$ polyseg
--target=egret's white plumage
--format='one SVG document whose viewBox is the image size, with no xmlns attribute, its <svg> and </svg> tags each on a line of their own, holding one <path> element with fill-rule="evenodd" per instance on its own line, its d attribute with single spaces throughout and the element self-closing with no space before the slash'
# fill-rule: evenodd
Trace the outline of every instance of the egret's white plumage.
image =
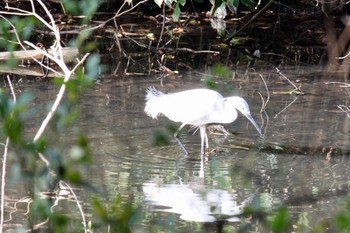
<svg viewBox="0 0 350 233">
<path fill-rule="evenodd" d="M 208 140 L 206 132 L 206 125 L 212 123 L 220 123 L 224 124 L 231 123 L 237 119 L 237 109 L 251 122 L 261 135 L 261 131 L 252 117 L 247 103 L 243 98 L 236 96 L 224 98 L 221 94 L 215 91 L 207 89 L 195 89 L 169 94 L 165 94 L 157 90 L 153 86 L 147 89 L 145 112 L 151 117 L 156 119 L 159 115 L 163 115 L 171 120 L 177 122 L 182 122 L 182 124 L 174 135 L 179 144 L 187 155 L 187 151 L 179 139 L 178 134 L 185 125 L 191 125 L 199 128 L 201 136 L 201 153 L 204 154 L 204 143 L 208 149 Z"/>
</svg>

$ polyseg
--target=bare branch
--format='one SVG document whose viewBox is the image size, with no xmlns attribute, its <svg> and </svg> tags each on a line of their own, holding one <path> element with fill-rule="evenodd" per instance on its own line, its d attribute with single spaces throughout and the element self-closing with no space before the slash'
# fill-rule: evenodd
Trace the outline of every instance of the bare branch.
<svg viewBox="0 0 350 233">
<path fill-rule="evenodd" d="M 66 182 L 62 181 L 60 182 L 67 187 L 73 196 L 78 208 L 82 218 L 82 222 L 84 227 L 84 232 L 86 233 L 88 232 L 86 223 L 85 216 L 83 210 L 75 193 L 73 190 Z"/>
<path fill-rule="evenodd" d="M 20 9 L 10 7 L 6 8 L 13 12 L 6 12 L 0 11 L 0 17 L 7 21 L 11 26 L 14 29 L 15 35 L 21 47 L 26 51 L 27 51 L 24 45 L 25 44 L 38 51 L 47 57 L 58 65 L 62 70 L 63 74 L 50 68 L 51 67 L 46 66 L 36 59 L 32 57 L 32 59 L 45 68 L 50 70 L 64 77 L 64 81 L 60 89 L 56 99 L 54 103 L 40 127 L 33 140 L 34 142 L 38 140 L 41 136 L 59 105 L 64 95 L 66 88 L 66 84 L 69 80 L 73 74 L 74 70 L 85 61 L 89 54 L 85 54 L 82 60 L 81 59 L 71 71 L 66 64 L 63 57 L 62 47 L 60 43 L 60 33 L 59 29 L 55 24 L 55 22 L 50 12 L 45 5 L 41 0 L 36 0 L 44 10 L 46 14 L 50 20 L 50 23 L 46 21 L 39 15 L 36 12 L 33 0 L 30 1 L 32 8 L 32 12 L 25 11 Z M 55 37 L 55 43 L 51 47 L 52 51 L 52 55 L 32 43 L 28 41 L 23 41 L 23 44 L 19 37 L 15 27 L 12 23 L 1 14 L 14 15 L 19 15 L 34 16 L 39 20 L 47 27 L 52 31 Z"/>
<path fill-rule="evenodd" d="M 22 44 L 24 43 L 28 45 L 41 53 L 49 58 L 55 62 L 61 67 L 57 59 L 48 53 L 44 50 L 41 49 L 30 42 L 26 41 L 22 42 L 20 39 L 16 29 L 14 25 L 6 18 L 0 14 L 0 18 L 4 19 L 12 28 L 14 31 L 15 37 L 16 35 L 17 42 L 21 47 L 24 51 L 27 51 L 26 47 Z M 51 68 L 43 64 L 42 63 L 42 62 L 31 56 L 32 59 L 40 65 L 49 70 L 61 76 L 65 76 L 59 72 L 54 70 Z"/>
<path fill-rule="evenodd" d="M 259 76 L 262 80 L 266 89 L 267 93 L 267 97 L 265 102 L 264 99 L 263 100 L 261 93 L 260 95 L 260 91 L 259 94 L 261 97 L 263 102 L 260 112 L 265 111 L 267 103 L 269 102 L 270 96 L 269 90 L 265 81 L 264 77 L 260 74 Z"/>
<path fill-rule="evenodd" d="M 2 173 L 1 180 L 1 190 L 0 209 L 0 233 L 4 232 L 3 231 L 4 215 L 4 208 L 5 194 L 6 174 L 7 156 L 8 152 L 8 148 L 10 140 L 8 136 L 6 139 L 6 141 L 4 146 L 4 150 L 2 162 L 2 170 L 1 175 Z M 13 88 L 12 83 L 8 75 L 7 74 L 7 79 L 10 87 L 13 98 L 13 102 L 16 103 L 16 96 Z"/>
<path fill-rule="evenodd" d="M 299 94 L 303 95 L 304 94 L 300 89 L 300 87 L 298 87 L 291 81 L 276 67 L 276 69 L 277 73 L 289 82 L 295 89 L 287 93 L 292 94 L 296 94 L 300 95 Z"/>
</svg>

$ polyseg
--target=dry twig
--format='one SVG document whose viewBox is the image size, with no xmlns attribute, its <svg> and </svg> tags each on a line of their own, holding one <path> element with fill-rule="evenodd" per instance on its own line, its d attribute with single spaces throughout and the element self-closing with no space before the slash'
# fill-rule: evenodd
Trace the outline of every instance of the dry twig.
<svg viewBox="0 0 350 233">
<path fill-rule="evenodd" d="M 4 205 L 5 199 L 5 194 L 6 174 L 6 170 L 7 160 L 8 148 L 10 140 L 8 136 L 6 139 L 6 141 L 4 146 L 4 150 L 2 162 L 1 183 L 1 187 L 0 212 L 0 233 L 2 233 L 3 229 L 4 217 L 4 209 L 5 203 Z M 13 98 L 14 105 L 16 102 L 16 96 L 13 88 L 12 83 L 8 75 L 7 78 L 11 91 Z"/>
<path fill-rule="evenodd" d="M 295 95 L 302 95 L 304 94 L 300 89 L 301 86 L 298 87 L 291 81 L 277 68 L 276 69 L 277 73 L 282 77 L 288 81 L 294 88 L 295 89 L 288 92 L 287 93 Z"/>
<path fill-rule="evenodd" d="M 262 80 L 266 89 L 267 95 L 266 101 L 260 92 L 259 93 L 260 96 L 262 100 L 262 106 L 260 112 L 261 119 L 262 121 L 262 126 L 260 127 L 263 127 L 264 123 L 264 116 L 263 118 L 262 113 L 264 113 L 266 118 L 266 126 L 264 128 L 264 134 L 265 136 L 266 132 L 269 122 L 269 118 L 267 112 L 266 114 L 266 109 L 267 103 L 268 103 L 270 99 L 270 95 L 269 90 L 267 86 L 266 82 L 263 76 L 260 74 L 259 76 Z"/>
</svg>

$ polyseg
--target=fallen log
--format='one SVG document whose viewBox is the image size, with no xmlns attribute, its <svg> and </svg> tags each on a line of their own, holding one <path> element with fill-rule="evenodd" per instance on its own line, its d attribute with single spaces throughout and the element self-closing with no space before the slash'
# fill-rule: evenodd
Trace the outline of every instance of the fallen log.
<svg viewBox="0 0 350 233">
<path fill-rule="evenodd" d="M 17 75 L 22 76 L 28 76 L 43 77 L 44 75 L 44 74 L 40 66 L 25 66 L 11 67 L 3 65 L 0 65 L 0 73 Z M 63 78 L 64 77 L 63 73 L 61 76 L 59 74 L 51 72 L 49 72 L 46 76 L 51 78 L 52 77 L 61 77 Z"/>
<path fill-rule="evenodd" d="M 5 61 L 9 59 L 24 60 L 22 61 L 28 64 L 29 63 L 34 62 L 33 59 L 34 58 L 40 61 L 43 57 L 43 55 L 40 51 L 34 50 L 21 50 L 23 51 L 4 52 L 0 52 L 0 62 Z M 64 60 L 66 64 L 72 63 L 77 56 L 79 55 L 79 51 L 78 48 L 72 47 L 64 47 L 62 50 Z M 52 55 L 52 50 L 48 48 L 48 53 Z"/>
</svg>

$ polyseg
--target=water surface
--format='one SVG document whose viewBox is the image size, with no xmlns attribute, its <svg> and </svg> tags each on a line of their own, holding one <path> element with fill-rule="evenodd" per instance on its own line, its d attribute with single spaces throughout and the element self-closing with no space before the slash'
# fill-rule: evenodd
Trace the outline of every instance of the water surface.
<svg viewBox="0 0 350 233">
<path fill-rule="evenodd" d="M 326 77 L 316 68 L 293 67 L 281 71 L 303 91 L 303 95 L 294 96 L 286 93 L 294 88 L 287 80 L 281 77 L 272 69 L 238 71 L 235 79 L 215 79 L 217 83 L 217 90 L 225 96 L 238 95 L 246 99 L 250 106 L 251 113 L 264 133 L 264 139 L 259 139 L 258 134 L 252 125 L 241 115 L 235 123 L 225 126 L 231 135 L 209 135 L 210 152 L 202 161 L 199 155 L 200 147 L 200 137 L 187 132 L 188 128 L 182 131 L 181 138 L 191 154 L 186 158 L 172 136 L 171 128 L 180 126 L 163 117 L 156 120 L 150 118 L 143 112 L 146 89 L 151 85 L 164 92 L 174 92 L 193 88 L 204 87 L 204 76 L 199 73 L 183 73 L 181 77 L 170 77 L 162 80 L 158 77 L 145 77 L 117 79 L 110 77 L 103 78 L 79 99 L 80 117 L 67 132 L 59 133 L 60 143 L 69 145 L 76 134 L 83 133 L 88 137 L 92 151 L 93 163 L 83 170 L 84 178 L 103 191 L 109 200 L 120 194 L 125 202 L 130 201 L 135 202 L 147 216 L 137 228 L 147 232 L 153 229 L 178 232 L 201 232 L 214 231 L 222 226 L 229 231 L 241 228 L 243 220 L 238 217 L 244 207 L 258 202 L 267 209 L 273 209 L 284 204 L 289 205 L 296 222 L 303 217 L 307 217 L 310 228 L 318 225 L 323 219 L 332 217 L 341 206 L 346 196 L 349 183 L 349 120 L 348 112 L 340 110 L 339 106 L 349 106 L 349 87 L 343 87 L 333 81 L 343 81 L 332 77 Z M 48 104 L 55 99 L 58 89 L 49 82 L 43 83 L 30 81 L 18 84 L 16 91 L 32 91 L 34 98 L 33 103 L 36 113 L 28 125 L 29 135 L 34 134 L 45 116 Z M 27 196 L 26 187 L 17 185 L 6 192 L 8 205 L 6 218 L 11 229 L 24 224 L 26 205 L 18 207 L 10 217 L 10 210 L 15 203 Z M 76 191 L 87 214 L 87 220 L 93 220 L 90 203 L 93 192 L 77 187 Z M 168 145 L 155 146 L 155 136 L 160 134 L 170 139 Z M 265 112 L 261 112 L 262 98 L 266 101 L 267 91 L 259 73 L 265 78 L 270 98 L 266 106 Z M 264 226 L 252 222 L 260 232 L 264 232 Z M 74 206 L 62 202 L 62 206 L 67 205 L 75 213 Z"/>
</svg>

